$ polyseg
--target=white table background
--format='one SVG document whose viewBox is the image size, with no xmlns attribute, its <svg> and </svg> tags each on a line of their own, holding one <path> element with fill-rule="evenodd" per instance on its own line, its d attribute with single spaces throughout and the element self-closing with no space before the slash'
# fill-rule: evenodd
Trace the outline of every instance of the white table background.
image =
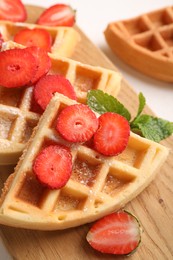
<svg viewBox="0 0 173 260">
<path fill-rule="evenodd" d="M 23 0 L 23 4 L 29 4 L 47 7 L 57 3 L 66 3 L 71 5 L 76 11 L 76 20 L 77 24 L 93 42 L 96 45 L 102 50 L 121 72 L 124 77 L 135 90 L 137 93 L 142 92 L 146 98 L 147 103 L 149 106 L 157 116 L 168 120 L 173 121 L 173 83 L 166 83 L 149 78 L 134 70 L 113 55 L 106 42 L 103 33 L 108 23 L 113 21 L 131 18 L 140 14 L 161 8 L 166 6 L 173 5 L 173 0 L 146 0 L 142 1 L 138 0 L 74 0 L 65 1 L 61 0 L 60 1 L 54 0 Z M 7 253 L 3 245 L 0 240 L 0 260 L 7 260 L 11 259 Z"/>
</svg>

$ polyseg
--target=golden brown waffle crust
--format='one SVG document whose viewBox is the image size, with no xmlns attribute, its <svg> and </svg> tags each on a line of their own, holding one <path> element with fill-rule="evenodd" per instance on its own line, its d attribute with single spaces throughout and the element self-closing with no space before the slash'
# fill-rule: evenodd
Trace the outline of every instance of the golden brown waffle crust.
<svg viewBox="0 0 173 260">
<path fill-rule="evenodd" d="M 91 148 L 84 144 L 71 145 L 60 137 L 54 129 L 54 123 L 59 112 L 62 108 L 77 103 L 60 94 L 55 94 L 45 112 L 40 119 L 15 170 L 13 181 L 7 193 L 7 185 L 5 185 L 5 198 L 3 198 L 0 208 L 0 223 L 6 225 L 24 228 L 43 230 L 55 230 L 69 228 L 91 222 L 123 207 L 149 185 L 154 178 L 156 174 L 165 161 L 168 155 L 168 149 L 159 144 L 141 137 L 131 132 L 128 145 L 126 149 L 121 155 L 114 157 L 108 157 L 102 156 Z M 70 147 L 73 159 L 73 172 L 71 178 L 64 187 L 58 190 L 53 190 L 46 189 L 36 180 L 32 171 L 33 160 L 42 148 L 47 144 L 45 142 L 53 141 Z M 89 169 L 90 172 L 86 181 L 85 175 Z M 80 172 L 80 179 L 77 173 Z M 33 187 L 31 192 L 29 187 Z"/>
<path fill-rule="evenodd" d="M 134 18 L 130 19 L 113 22 L 109 23 L 107 27 L 104 32 L 107 42 L 110 47 L 115 54 L 126 63 L 136 69 L 143 73 L 156 79 L 168 82 L 173 82 L 173 46 L 171 38 L 172 33 L 173 29 L 173 7 L 172 6 L 162 9 L 153 11 L 149 13 L 143 14 Z"/>
</svg>

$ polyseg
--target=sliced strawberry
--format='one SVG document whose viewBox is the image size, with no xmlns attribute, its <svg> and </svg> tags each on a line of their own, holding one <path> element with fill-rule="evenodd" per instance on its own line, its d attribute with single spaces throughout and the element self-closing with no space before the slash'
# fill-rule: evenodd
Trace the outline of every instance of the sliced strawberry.
<svg viewBox="0 0 173 260">
<path fill-rule="evenodd" d="M 1 50 L 3 42 L 4 42 L 4 40 L 1 33 L 0 34 L 0 50 Z"/>
<path fill-rule="evenodd" d="M 94 146 L 97 151 L 102 154 L 108 156 L 112 156 L 117 155 L 123 151 L 126 148 L 128 141 L 130 133 L 130 129 L 129 122 L 122 116 L 118 114 L 110 112 L 109 112 L 102 114 L 99 118 L 99 127 L 97 131 L 94 136 Z"/>
<path fill-rule="evenodd" d="M 33 164 L 33 170 L 37 177 L 40 182 L 44 185 L 51 189 L 58 189 L 64 186 L 70 178 L 72 170 L 72 157 L 70 151 L 67 147 L 60 145 L 56 144 L 54 145 L 50 145 L 43 149 L 37 156 Z"/>
<path fill-rule="evenodd" d="M 35 75 L 36 71 L 36 61 L 33 55 L 24 49 L 13 49 L 1 52 L 0 53 L 0 86 L 6 87 L 9 88 L 22 87 L 27 85 L 30 84 L 32 77 Z"/>
<path fill-rule="evenodd" d="M 90 245 L 95 249 L 103 253 L 113 254 L 118 255 L 126 255 L 131 253 L 139 246 L 141 239 L 141 231 L 140 227 L 139 222 L 136 217 L 129 213 L 124 211 L 118 211 L 120 212 L 113 213 L 99 220 L 93 225 L 88 233 L 86 238 Z"/>
<path fill-rule="evenodd" d="M 27 29 L 20 30 L 14 37 L 14 41 L 18 43 L 28 47 L 32 46 L 36 46 L 44 49 L 45 51 L 49 52 L 51 49 L 52 40 L 51 36 L 49 32 L 42 28 L 36 28 L 32 29 L 26 28 Z"/>
<path fill-rule="evenodd" d="M 0 20 L 6 20 L 16 22 L 24 22 L 26 20 L 27 16 L 26 10 L 24 5 L 23 4 L 20 0 L 1 0 L 0 3 Z"/>
<path fill-rule="evenodd" d="M 51 60 L 46 51 L 38 47 L 34 46 L 30 47 L 27 47 L 26 50 L 30 52 L 35 58 L 37 63 L 37 70 L 34 76 L 31 81 L 34 84 L 43 76 L 47 74 L 50 69 L 51 65 Z"/>
<path fill-rule="evenodd" d="M 98 120 L 96 116 L 92 110 L 86 105 L 82 104 L 77 104 L 66 107 L 62 110 L 58 117 L 56 126 L 57 130 L 61 135 L 63 138 L 70 142 L 85 142 L 91 139 L 91 138 L 96 131 L 98 127 Z"/>
<path fill-rule="evenodd" d="M 63 76 L 57 75 L 46 75 L 39 80 L 35 86 L 34 91 L 34 97 L 36 101 L 41 107 L 44 111 L 46 108 L 46 107 L 53 96 L 54 92 L 58 92 L 72 99 L 76 100 L 76 95 L 73 87 L 69 81 L 65 78 Z"/>
<path fill-rule="evenodd" d="M 43 12 L 39 18 L 37 22 L 37 24 L 49 26 L 73 26 L 75 22 L 75 12 L 69 5 L 63 4 L 57 4 L 50 7 Z"/>
</svg>

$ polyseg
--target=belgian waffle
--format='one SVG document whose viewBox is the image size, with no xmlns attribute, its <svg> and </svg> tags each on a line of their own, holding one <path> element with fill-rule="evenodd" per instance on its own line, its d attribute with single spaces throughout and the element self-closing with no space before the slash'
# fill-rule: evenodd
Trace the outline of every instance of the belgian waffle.
<svg viewBox="0 0 173 260">
<path fill-rule="evenodd" d="M 20 22 L 15 23 L 7 21 L 0 21 L 0 31 L 3 37 L 4 41 L 6 41 L 13 40 L 16 33 L 17 33 L 21 30 L 28 28 L 30 29 L 39 28 L 43 28 L 49 32 L 52 38 L 52 42 L 51 53 L 55 55 L 60 56 L 70 57 L 73 53 L 77 44 L 80 40 L 80 36 L 79 34 L 74 28 L 70 27 L 52 27 L 44 26 L 44 27 L 39 25 L 27 23 L 18 23 Z"/>
<path fill-rule="evenodd" d="M 108 25 L 104 33 L 108 44 L 114 53 L 118 56 L 125 62 L 141 72 L 147 75 L 157 79 L 169 82 L 173 82 L 173 73 L 172 75 L 173 67 L 173 7 L 167 7 L 163 9 L 158 10 L 145 14 L 139 16 L 131 19 L 113 22 Z"/>
<path fill-rule="evenodd" d="M 0 165 L 5 164 L 15 164 L 22 152 L 32 132 L 32 130 L 36 125 L 40 116 L 40 115 L 34 112 L 31 107 L 32 99 L 33 87 L 18 89 L 8 89 L 0 86 Z M 87 91 L 91 89 L 100 89 L 116 97 L 121 85 L 121 75 L 117 72 L 102 68 L 88 65 L 66 58 L 57 57 L 52 54 L 49 54 L 52 65 L 49 74 L 60 74 L 66 77 L 74 87 L 76 92 L 78 101 L 84 103 L 86 102 Z M 21 48 L 22 46 L 10 41 L 3 44 L 2 50 L 6 50 L 18 47 Z"/>
<path fill-rule="evenodd" d="M 58 93 L 52 99 L 40 120 L 16 168 L 14 173 L 5 184 L 1 198 L 0 215 L 0 223 L 7 225 L 31 229 L 53 230 L 69 228 L 93 221 L 113 211 L 118 210 L 140 193 L 153 179 L 156 173 L 167 157 L 168 151 L 164 146 L 131 133 L 127 147 L 119 156 L 109 157 L 102 156 L 85 143 L 81 144 L 70 144 L 61 138 L 59 134 L 55 129 L 55 123 L 59 113 L 64 107 L 77 103 Z M 65 145 L 69 147 L 73 158 L 73 167 L 72 174 L 68 182 L 63 188 L 56 190 L 50 190 L 39 183 L 34 174 L 32 168 L 33 163 L 38 153 L 50 143 L 56 143 Z"/>
</svg>

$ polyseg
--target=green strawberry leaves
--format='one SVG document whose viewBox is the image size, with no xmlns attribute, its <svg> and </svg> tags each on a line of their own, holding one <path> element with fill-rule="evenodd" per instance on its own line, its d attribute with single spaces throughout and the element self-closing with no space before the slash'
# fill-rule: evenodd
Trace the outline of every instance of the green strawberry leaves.
<svg viewBox="0 0 173 260">
<path fill-rule="evenodd" d="M 135 118 L 131 121 L 131 117 L 130 113 L 117 99 L 112 96 L 107 94 L 100 90 L 92 90 L 88 92 L 87 99 L 87 103 L 90 108 L 96 112 L 100 114 L 102 114 L 106 112 L 112 112 L 117 113 L 125 117 L 129 122 L 132 131 L 139 134 L 144 137 L 153 141 L 158 142 L 170 136 L 173 132 L 173 123 L 163 119 L 155 117 L 149 115 L 141 114 L 145 106 L 146 102 L 145 98 L 141 92 L 139 95 L 139 104 L 137 114 Z"/>
</svg>

